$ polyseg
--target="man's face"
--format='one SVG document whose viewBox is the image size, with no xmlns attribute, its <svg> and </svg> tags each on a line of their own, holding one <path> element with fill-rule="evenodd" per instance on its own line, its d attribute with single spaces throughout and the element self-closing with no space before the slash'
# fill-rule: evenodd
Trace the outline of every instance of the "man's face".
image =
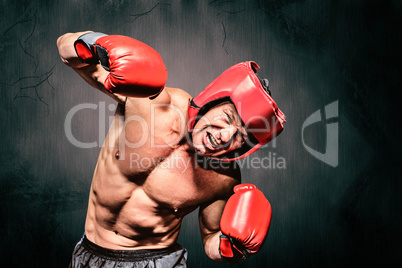
<svg viewBox="0 0 402 268">
<path fill-rule="evenodd" d="M 233 104 L 228 101 L 213 107 L 203 116 L 199 120 L 194 127 L 192 134 L 193 145 L 198 155 L 213 157 L 219 156 L 239 148 L 244 143 L 247 138 L 247 134 L 246 129 L 242 126 L 240 117 L 239 117 Z"/>
</svg>

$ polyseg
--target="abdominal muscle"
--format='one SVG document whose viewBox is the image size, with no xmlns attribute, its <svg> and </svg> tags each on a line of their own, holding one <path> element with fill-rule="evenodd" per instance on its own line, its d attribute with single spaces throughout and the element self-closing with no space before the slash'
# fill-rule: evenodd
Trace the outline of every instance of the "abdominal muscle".
<svg viewBox="0 0 402 268">
<path fill-rule="evenodd" d="M 182 218 L 196 208 L 200 199 L 195 196 L 190 196 L 192 187 L 191 183 L 177 183 L 190 174 L 180 174 L 181 179 L 177 179 L 177 175 L 173 176 L 164 170 L 156 168 L 151 172 L 140 172 L 132 174 L 128 177 L 122 173 L 119 165 L 124 164 L 119 160 L 114 159 L 117 150 L 103 148 L 95 171 L 91 188 L 85 229 L 87 238 L 99 246 L 111 249 L 122 250 L 152 249 L 168 247 L 176 242 L 178 236 Z"/>
<path fill-rule="evenodd" d="M 175 243 L 178 236 L 182 218 L 174 216 L 174 211 L 170 211 L 166 208 L 160 208 L 155 202 L 148 198 L 142 188 L 137 186 L 132 191 L 131 196 L 122 195 L 120 199 L 116 199 L 112 202 L 102 203 L 95 191 L 91 190 L 85 229 L 87 238 L 91 241 L 100 246 L 106 248 L 118 250 L 128 250 L 165 248 Z"/>
</svg>

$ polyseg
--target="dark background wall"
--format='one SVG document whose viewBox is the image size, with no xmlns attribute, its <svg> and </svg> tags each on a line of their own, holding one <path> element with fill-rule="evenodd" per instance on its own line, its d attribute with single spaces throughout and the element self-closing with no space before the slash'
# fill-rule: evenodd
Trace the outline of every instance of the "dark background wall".
<svg viewBox="0 0 402 268">
<path fill-rule="evenodd" d="M 1 146 L 0 163 L 0 267 L 67 267 L 73 247 L 83 233 L 90 182 L 100 147 L 81 149 L 68 142 L 64 129 L 64 122 L 69 111 L 76 105 L 86 103 L 96 104 L 98 108 L 81 110 L 72 118 L 73 135 L 82 142 L 98 141 L 104 127 L 98 120 L 105 115 L 107 125 L 111 111 L 103 113 L 100 107 L 114 102 L 87 85 L 70 69 L 62 64 L 58 57 L 55 39 L 64 33 L 86 30 L 128 35 L 147 43 L 159 51 L 169 71 L 168 85 L 182 88 L 194 95 L 228 67 L 241 61 L 254 60 L 262 67 L 259 73 L 269 78 L 273 96 L 288 118 L 285 130 L 272 145 L 260 150 L 255 156 L 266 160 L 263 167 L 243 162 L 243 181 L 256 184 L 270 200 L 273 210 L 272 224 L 266 243 L 259 253 L 237 266 L 212 263 L 204 254 L 200 238 L 196 213 L 190 214 L 183 223 L 179 242 L 189 249 L 188 267 L 264 267 L 386 265 L 402 261 L 398 255 L 401 251 L 401 131 L 399 113 L 401 94 L 401 22 L 402 5 L 400 1 L 350 1 L 288 0 L 186 1 L 172 0 L 150 1 L 70 1 L 2 1 L 0 11 L 1 92 L 0 105 L 1 122 L 0 135 Z M 326 123 L 338 124 L 336 151 L 329 152 L 339 163 L 331 166 L 316 158 L 307 151 L 307 146 L 322 153 L 326 152 Z M 337 103 L 338 116 L 303 128 L 303 124 L 310 115 L 333 102 Z"/>
</svg>

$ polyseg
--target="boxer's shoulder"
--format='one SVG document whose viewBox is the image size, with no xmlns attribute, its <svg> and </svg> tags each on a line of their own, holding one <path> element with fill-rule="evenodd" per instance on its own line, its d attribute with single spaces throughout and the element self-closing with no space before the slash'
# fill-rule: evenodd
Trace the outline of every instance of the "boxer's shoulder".
<svg viewBox="0 0 402 268">
<path fill-rule="evenodd" d="M 187 109 L 188 104 L 190 99 L 191 99 L 191 95 L 184 90 L 177 88 L 166 87 L 165 90 L 170 100 L 169 100 L 171 104 L 178 107 L 183 109 Z"/>
<path fill-rule="evenodd" d="M 166 92 L 168 92 L 170 96 L 175 96 L 187 99 L 191 98 L 190 94 L 184 90 L 179 88 L 167 87 L 165 87 Z"/>
<path fill-rule="evenodd" d="M 165 89 L 161 91 L 159 95 L 153 98 L 143 98 L 131 97 L 127 97 L 125 104 L 126 106 L 137 105 L 145 106 L 153 104 L 162 105 L 173 105 L 179 107 L 187 108 L 189 100 L 191 97 L 187 92 L 181 89 L 177 88 L 165 87 Z"/>
</svg>

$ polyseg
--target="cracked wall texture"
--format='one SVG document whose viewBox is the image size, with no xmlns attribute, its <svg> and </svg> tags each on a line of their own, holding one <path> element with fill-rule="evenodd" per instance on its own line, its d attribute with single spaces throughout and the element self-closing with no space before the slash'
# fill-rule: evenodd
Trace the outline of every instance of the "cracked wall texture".
<svg viewBox="0 0 402 268">
<path fill-rule="evenodd" d="M 161 54 L 169 71 L 168 86 L 183 88 L 194 96 L 229 66 L 244 60 L 254 60 L 262 67 L 258 73 L 269 78 L 272 95 L 288 118 L 284 131 L 273 146 L 261 149 L 254 155 L 262 158 L 270 156 L 271 168 L 242 168 L 243 181 L 256 184 L 267 196 L 273 208 L 273 217 L 268 238 L 261 252 L 235 267 L 283 267 L 308 266 L 331 267 L 365 265 L 389 265 L 400 261 L 401 243 L 401 121 L 398 113 L 401 96 L 401 20 L 402 4 L 398 1 L 346 1 L 290 0 L 183 1 L 175 0 L 153 1 L 40 1 L 2 1 L 0 11 L 1 92 L 0 165 L 0 226 L 3 232 L 0 238 L 0 262 L 2 267 L 67 267 L 73 247 L 83 233 L 89 187 L 99 148 L 79 149 L 66 140 L 64 121 L 69 110 L 80 103 L 113 104 L 112 100 L 86 85 L 72 70 L 62 64 L 57 53 L 56 40 L 62 33 L 89 30 L 131 36 L 152 46 Z M 301 139 L 303 122 L 315 111 L 336 100 L 339 104 L 339 164 L 335 169 L 316 159 L 305 150 Z M 184 220 L 179 242 L 189 250 L 188 267 L 234 267 L 230 265 L 213 263 L 204 254 L 198 228 L 197 216 L 195 212 Z M 77 139 L 86 142 L 98 141 L 99 110 L 85 109 L 73 117 L 73 133 Z M 325 121 L 304 130 L 306 144 L 320 151 L 325 149 Z M 286 168 L 277 168 L 272 162 L 285 159 Z M 112 114 L 106 109 L 106 118 Z"/>
</svg>

